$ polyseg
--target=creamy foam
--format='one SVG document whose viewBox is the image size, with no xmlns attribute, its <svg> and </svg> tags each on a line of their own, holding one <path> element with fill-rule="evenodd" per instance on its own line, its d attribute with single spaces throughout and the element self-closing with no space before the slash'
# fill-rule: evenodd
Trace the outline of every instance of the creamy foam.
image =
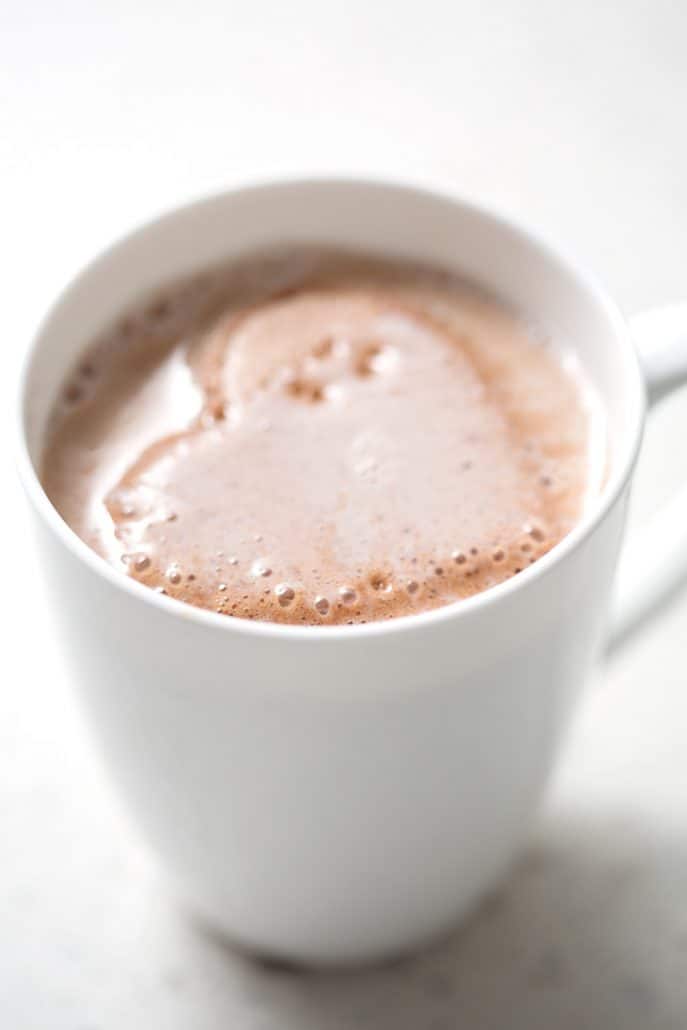
<svg viewBox="0 0 687 1030">
<path fill-rule="evenodd" d="M 533 335 L 521 321 L 493 298 L 443 271 L 352 254 L 305 248 L 291 248 L 233 263 L 169 289 L 127 316 L 93 345 L 67 382 L 53 416 L 43 463 L 43 485 L 62 516 L 89 545 L 128 575 L 172 597 L 232 616 L 315 625 L 364 622 L 427 610 L 468 597 L 522 571 L 559 541 L 579 519 L 587 499 L 598 491 L 606 456 L 592 394 L 564 354 Z"/>
</svg>

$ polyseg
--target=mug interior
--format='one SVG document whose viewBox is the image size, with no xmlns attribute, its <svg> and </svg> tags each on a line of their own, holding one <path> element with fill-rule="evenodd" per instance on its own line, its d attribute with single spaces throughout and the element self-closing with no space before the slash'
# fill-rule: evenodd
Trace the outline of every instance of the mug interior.
<svg viewBox="0 0 687 1030">
<path fill-rule="evenodd" d="M 88 266 L 61 295 L 41 326 L 25 365 L 20 402 L 20 432 L 31 493 L 41 506 L 52 508 L 37 479 L 45 428 L 56 394 L 75 360 L 92 339 L 124 311 L 163 284 L 246 252 L 279 243 L 320 243 L 363 250 L 439 265 L 464 275 L 517 310 L 542 333 L 574 352 L 606 411 L 609 447 L 609 474 L 601 494 L 578 525 L 551 552 L 517 578 L 522 582 L 586 531 L 618 494 L 631 470 L 638 449 L 644 406 L 644 389 L 637 358 L 621 315 L 596 282 L 556 251 L 508 220 L 453 198 L 413 187 L 358 180 L 303 180 L 250 187 L 221 194 L 169 213 L 119 241 Z M 486 592 L 489 596 L 503 589 L 508 582 Z"/>
</svg>

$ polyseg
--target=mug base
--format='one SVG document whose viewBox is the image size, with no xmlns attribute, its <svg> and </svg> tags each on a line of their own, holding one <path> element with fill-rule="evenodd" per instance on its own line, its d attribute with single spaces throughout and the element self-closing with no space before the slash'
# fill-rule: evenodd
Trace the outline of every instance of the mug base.
<svg viewBox="0 0 687 1030">
<path fill-rule="evenodd" d="M 219 946 L 267 969 L 287 975 L 332 970 L 353 971 L 364 968 L 392 966 L 412 959 L 422 953 L 439 949 L 478 916 L 483 905 L 505 885 L 522 852 L 521 847 L 515 856 L 509 858 L 479 892 L 457 906 L 443 919 L 435 921 L 433 926 L 423 928 L 403 939 L 353 945 L 349 942 L 338 942 L 333 939 L 309 946 L 302 941 L 291 944 L 274 943 L 243 932 L 227 924 L 214 909 L 175 885 L 172 890 L 176 903 L 192 927 Z"/>
</svg>

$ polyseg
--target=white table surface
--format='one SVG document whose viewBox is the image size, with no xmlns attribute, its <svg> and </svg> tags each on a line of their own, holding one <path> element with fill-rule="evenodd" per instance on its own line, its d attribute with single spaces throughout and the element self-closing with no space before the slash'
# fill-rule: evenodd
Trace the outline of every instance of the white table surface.
<svg viewBox="0 0 687 1030">
<path fill-rule="evenodd" d="M 288 171 L 369 171 L 439 182 L 520 215 L 591 263 L 629 311 L 687 296 L 687 6 L 678 0 L 458 2 L 317 4 L 304 2 L 188 3 L 5 0 L 0 6 L 0 223 L 2 418 L 6 419 L 16 365 L 30 330 L 53 293 L 97 248 L 157 209 L 236 180 Z M 4 422 L 2 434 L 2 689 L 0 693 L 0 1025 L 3 1030 L 243 1030 L 440 1030 L 461 1026 L 482 1030 L 646 1030 L 687 1027 L 687 686 L 684 668 L 687 598 L 684 594 L 602 671 L 589 693 L 519 871 L 470 923 L 437 949 L 397 966 L 358 973 L 311 975 L 263 968 L 225 949 L 190 925 L 166 895 L 153 865 L 109 790 L 73 700 L 25 527 L 26 515 L 11 470 Z M 672 398 L 652 420 L 636 490 L 638 519 L 687 476 L 687 394 Z"/>
</svg>

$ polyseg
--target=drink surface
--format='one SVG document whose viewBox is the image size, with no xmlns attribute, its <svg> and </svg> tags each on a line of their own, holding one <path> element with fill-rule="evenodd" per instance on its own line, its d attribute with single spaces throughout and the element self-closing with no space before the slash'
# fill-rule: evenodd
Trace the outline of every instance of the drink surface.
<svg viewBox="0 0 687 1030">
<path fill-rule="evenodd" d="M 523 571 L 571 530 L 602 483 L 607 455 L 594 394 L 563 349 L 542 339 L 495 298 L 440 269 L 321 248 L 292 247 L 248 257 L 163 289 L 91 344 L 65 385 L 51 418 L 41 477 L 54 506 L 83 540 L 126 575 L 182 601 L 230 616 L 299 624 L 362 623 L 425 611 L 469 597 Z"/>
</svg>

